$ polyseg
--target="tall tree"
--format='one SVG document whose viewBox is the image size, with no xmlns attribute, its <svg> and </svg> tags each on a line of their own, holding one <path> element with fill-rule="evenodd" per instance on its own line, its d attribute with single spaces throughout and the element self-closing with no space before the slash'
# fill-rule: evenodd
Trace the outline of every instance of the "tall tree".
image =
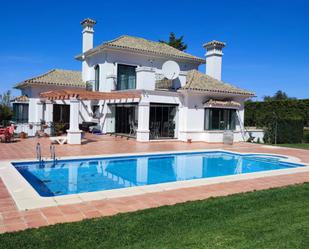
<svg viewBox="0 0 309 249">
<path fill-rule="evenodd" d="M 3 93 L 4 94 L 0 94 L 0 104 L 5 106 L 9 107 L 11 106 L 11 102 L 12 98 L 11 92 L 9 89 L 8 91 Z"/>
<path fill-rule="evenodd" d="M 266 96 L 264 97 L 264 101 L 270 101 L 283 100 L 296 99 L 293 97 L 289 97 L 284 91 L 280 90 L 279 90 L 272 96 Z"/>
<path fill-rule="evenodd" d="M 158 40 L 160 41 L 158 42 L 164 43 L 173 47 L 181 51 L 185 51 L 187 48 L 188 47 L 187 44 L 184 43 L 183 38 L 185 37 L 181 36 L 178 38 L 177 39 L 174 33 L 175 32 L 170 32 L 169 39 L 169 41 Z"/>
<path fill-rule="evenodd" d="M 11 119 L 13 114 L 11 107 L 11 100 L 12 98 L 11 93 L 12 92 L 8 91 L 0 95 L 0 124 L 4 123 L 3 122 Z"/>
</svg>

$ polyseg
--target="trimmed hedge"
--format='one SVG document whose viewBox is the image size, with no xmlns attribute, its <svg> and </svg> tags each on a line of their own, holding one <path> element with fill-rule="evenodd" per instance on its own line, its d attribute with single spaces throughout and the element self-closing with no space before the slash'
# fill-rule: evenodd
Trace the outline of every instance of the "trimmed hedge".
<svg viewBox="0 0 309 249">
<path fill-rule="evenodd" d="M 303 142 L 305 143 L 309 143 L 309 130 L 305 130 L 304 133 Z"/>
<path fill-rule="evenodd" d="M 296 119 L 302 119 L 305 126 L 309 126 L 309 99 L 305 99 L 301 100 L 284 100 L 278 101 L 256 102 L 245 102 L 245 126 L 264 127 L 268 125 L 270 119 L 273 119 L 275 115 L 279 119 L 285 119 L 289 118 Z"/>
<path fill-rule="evenodd" d="M 304 123 L 302 119 L 296 119 L 279 119 L 269 125 L 265 131 L 264 140 L 268 143 L 269 143 L 273 144 L 277 142 L 279 144 L 292 143 L 301 143 L 303 139 Z"/>
</svg>

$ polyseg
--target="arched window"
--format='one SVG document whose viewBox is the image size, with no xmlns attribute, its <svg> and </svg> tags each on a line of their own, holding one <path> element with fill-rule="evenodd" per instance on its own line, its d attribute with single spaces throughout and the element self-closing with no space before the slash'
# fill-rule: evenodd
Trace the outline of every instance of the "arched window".
<svg viewBox="0 0 309 249">
<path fill-rule="evenodd" d="M 94 69 L 95 69 L 95 80 L 94 84 L 95 82 L 94 89 L 95 91 L 99 91 L 100 81 L 100 70 L 99 65 L 96 65 Z"/>
</svg>

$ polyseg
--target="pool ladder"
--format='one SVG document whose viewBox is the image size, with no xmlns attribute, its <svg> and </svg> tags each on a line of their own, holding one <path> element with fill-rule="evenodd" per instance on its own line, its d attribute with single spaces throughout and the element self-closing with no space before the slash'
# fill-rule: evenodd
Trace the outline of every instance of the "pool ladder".
<svg viewBox="0 0 309 249">
<path fill-rule="evenodd" d="M 36 153 L 37 159 L 41 165 L 42 161 L 43 163 L 41 152 L 41 147 L 40 143 L 37 143 L 36 148 Z"/>
<path fill-rule="evenodd" d="M 55 145 L 51 144 L 50 146 L 50 150 L 51 160 L 52 158 L 54 165 L 56 162 L 56 158 Z"/>
<path fill-rule="evenodd" d="M 37 143 L 36 148 L 36 153 L 37 159 L 41 165 L 44 162 L 42 158 L 41 150 L 41 146 L 40 143 Z M 55 147 L 52 143 L 50 146 L 50 151 L 51 159 L 52 159 L 54 164 L 55 164 L 57 160 L 56 161 L 56 156 Z"/>
</svg>

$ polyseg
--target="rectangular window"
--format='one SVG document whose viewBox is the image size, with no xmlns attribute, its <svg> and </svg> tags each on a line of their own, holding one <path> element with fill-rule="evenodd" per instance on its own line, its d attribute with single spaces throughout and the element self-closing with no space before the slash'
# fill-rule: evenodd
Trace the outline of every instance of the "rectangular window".
<svg viewBox="0 0 309 249">
<path fill-rule="evenodd" d="M 92 108 L 93 118 L 100 118 L 100 106 L 98 105 L 93 105 Z"/>
<path fill-rule="evenodd" d="M 53 122 L 56 123 L 62 123 L 69 124 L 70 120 L 70 105 L 53 104 Z"/>
<path fill-rule="evenodd" d="M 126 65 L 118 64 L 117 73 L 117 90 L 121 90 L 134 89 L 136 88 L 136 66 L 130 66 Z"/>
<path fill-rule="evenodd" d="M 95 91 L 99 91 L 100 83 L 100 69 L 98 64 L 95 68 L 95 84 L 94 89 Z"/>
<path fill-rule="evenodd" d="M 206 108 L 205 111 L 205 116 L 204 129 L 207 130 L 235 130 L 236 124 L 236 111 L 235 109 L 231 109 L 211 108 Z"/>
<path fill-rule="evenodd" d="M 16 123 L 28 123 L 28 122 L 29 104 L 21 103 L 13 103 L 13 110 L 14 114 L 13 119 Z"/>
</svg>

